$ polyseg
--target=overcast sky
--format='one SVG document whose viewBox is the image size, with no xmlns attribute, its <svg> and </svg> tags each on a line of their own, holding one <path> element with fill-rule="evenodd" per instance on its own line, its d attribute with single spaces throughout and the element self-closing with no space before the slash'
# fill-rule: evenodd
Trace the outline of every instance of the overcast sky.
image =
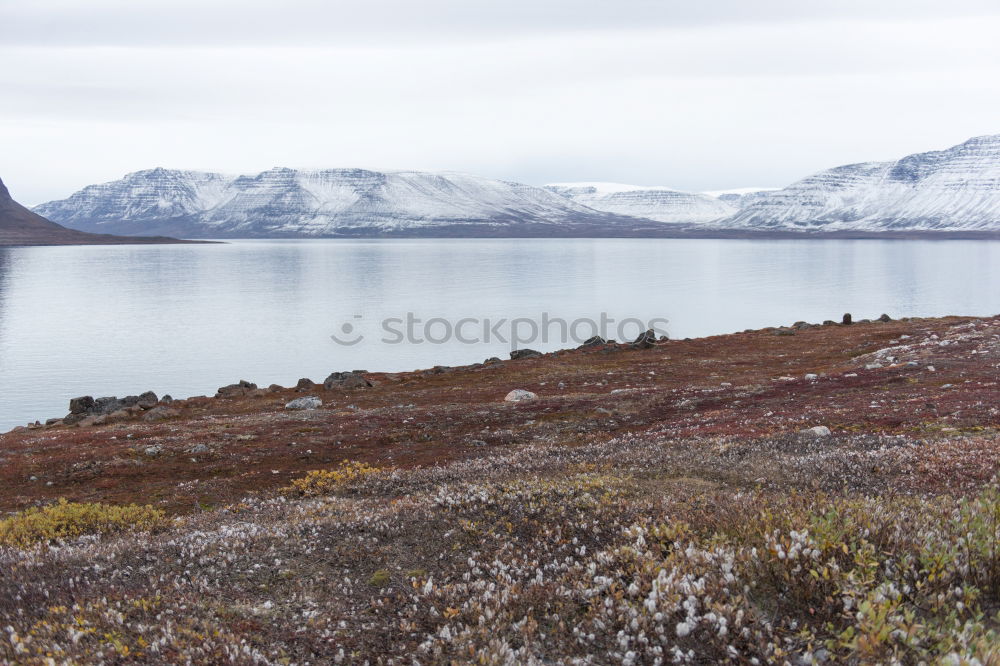
<svg viewBox="0 0 1000 666">
<path fill-rule="evenodd" d="M 335 0 L 1 0 L 0 16 L 0 176 L 19 200 L 31 206 L 140 169 L 158 166 L 250 173 L 276 166 L 393 168 L 462 171 L 535 184 L 557 181 L 600 180 L 701 190 L 784 185 L 826 167 L 948 147 L 973 135 L 1000 133 L 1000 1 L 764 0 Z"/>
</svg>

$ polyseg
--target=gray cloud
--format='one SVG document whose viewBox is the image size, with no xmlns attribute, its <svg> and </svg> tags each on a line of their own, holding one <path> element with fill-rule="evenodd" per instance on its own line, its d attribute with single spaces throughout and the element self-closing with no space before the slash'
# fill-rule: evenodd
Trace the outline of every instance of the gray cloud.
<svg viewBox="0 0 1000 666">
<path fill-rule="evenodd" d="M 496 2 L 308 2 L 76 1 L 0 3 L 0 91 L 0 175 L 27 204 L 62 197 L 81 186 L 156 165 L 247 173 L 277 165 L 300 167 L 353 166 L 457 170 L 521 181 L 613 180 L 697 190 L 784 184 L 817 170 L 845 162 L 888 158 L 956 143 L 972 135 L 998 132 L 995 110 L 1000 104 L 1000 17 L 997 2 L 607 2 L 547 0 Z"/>
<path fill-rule="evenodd" d="M 904 19 L 998 15 L 1000 8 L 994 0 L 739 0 L 492 0 L 285 0 L 278 2 L 271 0 L 89 0 L 34 0 L 30 2 L 8 2 L 0 5 L 0 38 L 4 44 L 139 46 L 170 45 L 327 45 L 404 43 L 429 39 L 468 40 L 524 34 L 600 30 L 667 28 L 838 19 L 897 21 Z"/>
</svg>

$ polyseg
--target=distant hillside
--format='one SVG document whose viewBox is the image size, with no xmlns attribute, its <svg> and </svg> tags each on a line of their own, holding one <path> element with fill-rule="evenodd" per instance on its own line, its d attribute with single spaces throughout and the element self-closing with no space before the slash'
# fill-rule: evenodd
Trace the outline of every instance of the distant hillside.
<svg viewBox="0 0 1000 666">
<path fill-rule="evenodd" d="M 162 237 L 126 237 L 88 233 L 66 228 L 35 213 L 14 201 L 4 183 L 0 179 L 0 246 L 42 245 L 109 244 L 179 243 L 184 241 Z"/>
</svg>

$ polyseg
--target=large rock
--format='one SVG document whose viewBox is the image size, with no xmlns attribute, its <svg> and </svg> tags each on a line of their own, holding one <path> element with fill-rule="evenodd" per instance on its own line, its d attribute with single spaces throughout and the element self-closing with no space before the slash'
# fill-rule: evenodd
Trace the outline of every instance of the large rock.
<svg viewBox="0 0 1000 666">
<path fill-rule="evenodd" d="M 159 401 L 158 397 L 155 392 L 147 391 L 138 396 L 137 406 L 145 410 L 151 409 L 157 405 Z"/>
<path fill-rule="evenodd" d="M 251 393 L 257 389 L 257 385 L 241 379 L 238 383 L 225 386 L 219 388 L 215 397 L 218 398 L 235 398 L 244 396 Z"/>
<path fill-rule="evenodd" d="M 93 408 L 95 401 L 92 396 L 83 396 L 70 399 L 69 410 L 70 414 L 84 414 L 89 412 Z"/>
<path fill-rule="evenodd" d="M 285 409 L 298 410 L 308 410 L 317 409 L 323 405 L 322 400 L 315 396 L 308 396 L 294 399 L 285 405 Z"/>
<path fill-rule="evenodd" d="M 323 385 L 325 389 L 329 390 L 336 389 L 349 389 L 371 387 L 372 385 L 362 374 L 356 371 L 350 372 L 333 372 L 326 378 Z"/>
<path fill-rule="evenodd" d="M 533 400 L 537 399 L 538 397 L 535 393 L 522 389 L 514 389 L 507 394 L 505 398 L 505 402 L 517 402 Z"/>
<path fill-rule="evenodd" d="M 589 338 L 583 342 L 580 346 L 580 348 L 586 348 L 588 347 L 605 345 L 607 342 L 604 338 L 595 335 L 595 336 Z"/>
<path fill-rule="evenodd" d="M 174 417 L 179 415 L 180 411 L 164 406 L 159 406 L 145 412 L 141 418 L 145 421 L 156 421 Z"/>
<path fill-rule="evenodd" d="M 535 350 L 525 348 L 527 349 L 521 349 L 510 351 L 510 357 L 512 360 L 516 360 L 539 357 L 543 354 Z"/>
<path fill-rule="evenodd" d="M 814 439 L 819 439 L 829 437 L 832 435 L 831 430 L 825 426 L 816 426 L 799 431 L 801 435 Z"/>
<path fill-rule="evenodd" d="M 654 330 L 649 329 L 638 336 L 631 344 L 632 348 L 645 349 L 653 347 L 657 341 L 657 338 Z"/>
</svg>

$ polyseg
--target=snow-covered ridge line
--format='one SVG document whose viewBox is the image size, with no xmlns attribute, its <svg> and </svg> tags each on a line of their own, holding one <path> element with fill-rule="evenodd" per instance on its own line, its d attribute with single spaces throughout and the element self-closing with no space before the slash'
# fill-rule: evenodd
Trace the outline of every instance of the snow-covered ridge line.
<svg viewBox="0 0 1000 666">
<path fill-rule="evenodd" d="M 129 235 L 156 234 L 192 237 L 314 237 L 350 234 L 421 233 L 454 229 L 460 235 L 502 235 L 513 230 L 531 235 L 620 235 L 653 235 L 732 232 L 1000 232 L 1000 134 L 974 138 L 946 150 L 913 154 L 896 161 L 851 164 L 823 171 L 778 190 L 751 188 L 689 193 L 667 187 L 598 182 L 555 183 L 542 187 L 454 172 L 348 169 L 272 169 L 256 174 L 238 176 L 187 170 L 154 169 L 134 172 L 117 181 L 86 187 L 68 198 L 39 205 L 34 211 L 60 224 L 86 231 Z"/>
<path fill-rule="evenodd" d="M 574 226 L 594 227 L 598 233 L 613 233 L 616 227 L 650 223 L 617 216 L 581 205 L 543 188 L 455 172 L 377 171 L 362 169 L 325 169 L 303 170 L 276 168 L 253 175 L 232 176 L 215 173 L 157 168 L 129 174 L 119 181 L 90 186 L 61 201 L 50 202 L 37 207 L 36 212 L 78 229 L 131 234 L 151 232 L 180 234 L 191 237 L 235 237 L 300 236 L 309 237 L 458 226 L 484 229 L 529 225 L 535 229 L 559 231 Z"/>
<path fill-rule="evenodd" d="M 661 186 L 642 186 L 596 182 L 548 184 L 545 188 L 575 202 L 601 211 L 650 219 L 660 222 L 687 224 L 700 224 L 722 219 L 736 212 L 737 208 L 716 198 L 699 193 L 685 192 Z"/>
<path fill-rule="evenodd" d="M 912 154 L 896 161 L 863 163 L 841 166 L 814 174 L 781 190 L 750 195 L 738 213 L 718 223 L 721 228 L 757 230 L 791 230 L 829 232 L 856 230 L 880 232 L 893 231 L 1000 231 L 1000 134 L 973 138 L 945 150 Z"/>
</svg>

